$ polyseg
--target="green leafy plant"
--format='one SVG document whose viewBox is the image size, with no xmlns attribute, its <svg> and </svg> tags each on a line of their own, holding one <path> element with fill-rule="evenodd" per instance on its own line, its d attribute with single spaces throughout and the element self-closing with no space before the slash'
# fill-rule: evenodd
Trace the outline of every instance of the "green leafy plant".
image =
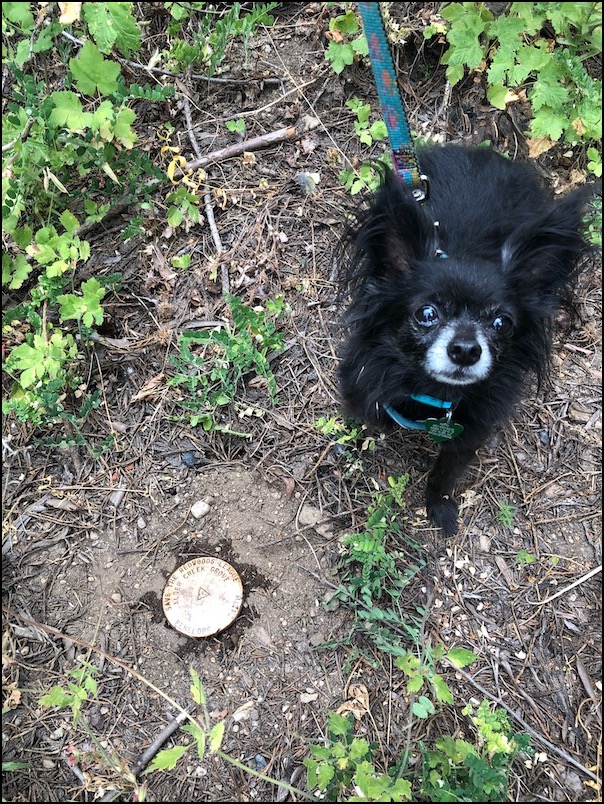
<svg viewBox="0 0 604 804">
<path fill-rule="evenodd" d="M 194 65 L 204 68 L 210 77 L 218 71 L 225 58 L 228 43 L 240 35 L 246 43 L 253 30 L 262 25 L 271 26 L 274 20 L 270 12 L 280 4 L 274 2 L 253 4 L 244 11 L 241 3 L 234 2 L 217 12 L 213 5 L 206 3 L 191 3 L 186 5 L 175 3 L 165 3 L 176 24 L 170 28 L 173 38 L 169 49 L 164 51 L 163 56 L 167 67 L 175 72 L 181 72 Z M 175 35 L 181 33 L 185 23 L 191 18 L 195 19 L 195 31 L 192 36 L 192 42 Z"/>
<path fill-rule="evenodd" d="M 100 778 L 123 793 L 130 792 L 133 801 L 146 801 L 146 783 L 141 783 L 119 754 L 107 747 L 107 741 L 100 742 L 87 722 L 83 707 L 86 702 L 97 697 L 98 686 L 94 677 L 98 669 L 85 661 L 81 666 L 68 672 L 69 679 L 66 685 L 57 685 L 39 698 L 39 704 L 44 707 L 62 709 L 71 708 L 73 716 L 72 740 L 65 746 L 65 759 L 69 765 L 76 765 L 84 771 L 94 768 L 94 774 L 90 774 L 96 788 Z M 170 748 L 160 750 L 140 775 L 147 776 L 152 773 L 173 770 L 184 756 L 194 751 L 199 762 L 209 755 L 226 762 L 246 773 L 295 793 L 304 795 L 304 791 L 259 772 L 222 750 L 222 745 L 226 724 L 223 719 L 211 725 L 204 685 L 194 668 L 190 667 L 190 693 L 197 710 L 195 719 L 191 716 L 185 724 L 180 726 L 180 732 L 188 736 L 188 743 L 178 743 Z M 133 671 L 134 675 L 158 692 L 144 677 Z M 86 735 L 86 741 L 80 741 L 78 737 L 82 729 Z M 9 770 L 18 770 L 21 764 L 15 763 Z M 170 703 L 175 703 L 164 695 Z"/>
<path fill-rule="evenodd" d="M 182 186 L 180 186 L 166 195 L 166 202 L 170 205 L 167 212 L 167 219 L 169 224 L 175 228 L 184 223 L 191 224 L 199 224 L 199 197 Z"/>
<path fill-rule="evenodd" d="M 376 446 L 375 439 L 364 434 L 365 428 L 361 425 L 345 422 L 340 419 L 322 417 L 315 422 L 315 426 L 320 433 L 329 438 L 332 446 L 342 453 L 347 465 L 346 476 L 350 476 L 363 470 L 363 453 L 375 451 Z"/>
<path fill-rule="evenodd" d="M 514 518 L 517 512 L 517 506 L 502 500 L 498 500 L 498 507 L 497 518 L 500 524 L 506 527 L 512 527 L 514 523 Z"/>
<path fill-rule="evenodd" d="M 174 267 L 182 270 L 186 270 L 190 266 L 191 260 L 191 254 L 186 253 L 179 255 L 177 255 L 171 258 L 171 263 Z"/>
<path fill-rule="evenodd" d="M 237 133 L 241 135 L 245 134 L 246 128 L 245 120 L 243 118 L 239 118 L 235 120 L 230 120 L 226 121 L 225 125 L 228 130 L 234 133 Z"/>
<path fill-rule="evenodd" d="M 601 153 L 597 149 L 592 147 L 587 149 L 587 155 L 588 161 L 587 166 L 589 171 L 593 173 L 596 177 L 600 178 L 602 175 L 602 162 Z"/>
<path fill-rule="evenodd" d="M 196 722 L 189 722 L 181 727 L 181 731 L 193 736 L 193 742 L 185 745 L 177 745 L 172 748 L 160 751 L 154 758 L 148 768 L 144 771 L 145 775 L 158 770 L 172 770 L 178 762 L 191 748 L 196 747 L 199 760 L 203 759 L 207 751 L 214 755 L 220 748 L 224 734 L 225 722 L 220 721 L 210 728 L 210 720 L 207 708 L 205 690 L 199 676 L 192 666 L 190 669 L 191 683 L 190 690 L 193 701 L 200 707 L 203 723 L 203 728 Z"/>
<path fill-rule="evenodd" d="M 83 662 L 80 666 L 67 671 L 68 681 L 66 686 L 56 685 L 48 692 L 40 697 L 39 704 L 45 707 L 71 708 L 74 723 L 78 723 L 83 703 L 92 698 L 96 698 L 98 691 L 98 686 L 95 676 L 98 672 L 98 668 L 88 662 Z"/>
<path fill-rule="evenodd" d="M 226 301 L 233 323 L 203 332 L 187 332 L 180 337 L 177 356 L 170 357 L 176 373 L 168 380 L 168 385 L 184 392 L 178 400 L 178 405 L 184 412 L 193 427 L 201 423 L 205 430 L 223 429 L 218 420 L 219 410 L 235 401 L 241 379 L 251 371 L 264 382 L 273 405 L 278 401 L 276 383 L 268 360 L 269 353 L 283 349 L 283 335 L 276 329 L 287 308 L 282 297 L 265 302 L 263 306 L 247 307 L 236 296 L 229 296 Z"/>
<path fill-rule="evenodd" d="M 104 323 L 104 298 L 118 278 L 97 277 L 79 282 L 78 273 L 91 256 L 90 243 L 80 235 L 83 223 L 97 222 L 110 212 L 111 206 L 130 197 L 142 202 L 149 191 L 140 176 L 164 177 L 143 153 L 133 149 L 138 139 L 134 126 L 137 114 L 128 106 L 133 98 L 144 97 L 161 101 L 173 94 L 172 87 L 126 87 L 119 62 L 111 56 L 115 49 L 127 59 L 141 46 L 140 28 L 133 15 L 133 3 L 100 3 L 60 9 L 67 14 L 75 11 L 69 22 L 57 17 L 58 7 L 52 3 L 42 26 L 33 16 L 30 3 L 4 3 L 2 7 L 3 61 L 13 78 L 2 118 L 3 150 L 2 207 L 3 217 L 2 283 L 8 299 L 3 309 L 4 370 L 14 383 L 3 403 L 3 414 L 13 414 L 37 428 L 64 420 L 70 435 L 53 433 L 54 443 L 81 442 L 81 427 L 88 413 L 98 404 L 98 393 L 84 393 L 81 376 L 82 348 L 91 329 Z M 55 47 L 69 70 L 62 89 L 51 91 L 45 77 Z M 61 37 L 64 30 L 73 24 L 86 35 L 83 47 Z"/>
<path fill-rule="evenodd" d="M 425 687 L 431 691 L 438 702 L 452 704 L 454 701 L 452 693 L 442 676 L 435 672 L 435 664 L 444 658 L 457 668 L 462 668 L 479 658 L 473 653 L 463 648 L 452 648 L 447 650 L 443 645 L 437 645 L 434 649 L 424 645 L 421 648 L 422 658 L 410 651 L 405 652 L 395 659 L 396 666 L 403 671 L 408 678 L 407 691 L 413 695 Z M 421 696 L 413 705 L 413 712 L 416 717 L 425 718 L 434 712 L 434 707 L 431 701 L 425 696 Z"/>
<path fill-rule="evenodd" d="M 462 79 L 466 70 L 482 72 L 486 69 L 488 99 L 496 108 L 503 109 L 510 103 L 517 102 L 524 91 L 532 109 L 530 132 L 533 137 L 544 137 L 553 142 L 579 143 L 600 142 L 602 134 L 601 119 L 602 81 L 591 76 L 585 66 L 586 59 L 602 55 L 602 13 L 600 3 L 560 3 L 556 2 L 512 3 L 506 12 L 495 18 L 485 3 L 447 3 L 439 12 L 444 23 L 428 26 L 423 33 L 426 38 L 444 35 L 449 46 L 442 59 L 447 66 L 447 77 L 453 86 Z"/>
<path fill-rule="evenodd" d="M 345 535 L 342 540 L 342 553 L 339 570 L 340 583 L 334 596 L 341 604 L 351 608 L 355 613 L 354 631 L 369 638 L 379 650 L 398 656 L 406 653 L 405 642 L 415 642 L 419 633 L 419 618 L 404 616 L 399 603 L 408 585 L 420 569 L 422 558 L 408 558 L 407 551 L 411 548 L 416 550 L 417 546 L 403 535 L 400 519 L 405 506 L 404 493 L 408 480 L 408 474 L 398 478 L 388 477 L 388 491 L 375 492 L 367 509 L 367 519 L 361 531 Z"/>
<path fill-rule="evenodd" d="M 308 787 L 312 790 L 318 790 L 321 797 L 328 801 L 367 801 L 374 802 L 397 801 L 407 801 L 411 799 L 411 784 L 407 780 L 393 778 L 385 773 L 377 772 L 372 761 L 378 744 L 354 736 L 354 717 L 346 717 L 331 711 L 327 717 L 328 726 L 325 744 L 308 746 L 312 756 L 302 760 L 307 769 Z M 356 795 L 349 796 L 351 786 L 355 789 Z"/>
<path fill-rule="evenodd" d="M 536 557 L 532 554 L 521 548 L 517 555 L 516 560 L 519 566 L 526 566 L 536 562 L 537 561 Z"/>
<path fill-rule="evenodd" d="M 398 552 L 389 549 L 388 542 L 400 534 L 399 512 L 403 506 L 402 496 L 409 479 L 407 474 L 397 479 L 388 478 L 390 491 L 385 493 L 375 493 L 367 512 L 367 519 L 363 531 L 344 536 L 342 544 L 346 551 L 342 559 L 343 567 L 348 574 L 347 596 L 358 598 L 370 609 L 374 608 L 383 595 L 395 599 L 399 597 L 408 581 L 401 576 L 397 564 Z"/>
<path fill-rule="evenodd" d="M 346 66 L 351 65 L 357 56 L 368 56 L 368 47 L 366 39 L 360 28 L 359 20 L 353 10 L 348 10 L 342 15 L 330 19 L 328 35 L 329 44 L 325 52 L 325 57 L 330 63 L 335 73 L 340 74 Z"/>
<path fill-rule="evenodd" d="M 356 135 L 363 146 L 372 146 L 375 140 L 379 141 L 388 137 L 387 128 L 382 120 L 376 120 L 370 123 L 371 111 L 370 104 L 363 104 L 356 96 L 345 104 L 355 116 L 354 126 Z M 341 171 L 339 175 L 339 182 L 354 196 L 363 190 L 375 191 L 380 183 L 379 172 L 376 168 L 375 163 L 364 162 L 358 167 L 351 166 Z M 378 158 L 377 163 L 381 162 L 392 168 L 391 155 L 387 150 Z"/>
<path fill-rule="evenodd" d="M 422 762 L 418 780 L 421 800 L 449 802 L 454 801 L 508 801 L 508 781 L 511 765 L 518 755 L 529 751 L 529 734 L 514 733 L 506 713 L 501 709 L 492 711 L 487 702 L 482 700 L 476 711 L 470 703 L 461 712 L 470 719 L 476 732 L 476 743 L 471 743 L 462 739 L 445 736 L 435 740 L 434 748 L 428 750 L 424 743 L 420 743 Z"/>
<path fill-rule="evenodd" d="M 360 143 L 364 145 L 371 146 L 375 140 L 382 140 L 388 138 L 388 132 L 385 123 L 381 120 L 377 120 L 370 124 L 371 108 L 370 104 L 361 102 L 356 96 L 347 101 L 345 105 L 356 115 L 357 119 L 354 123 L 354 128 Z"/>
<path fill-rule="evenodd" d="M 588 239 L 593 245 L 601 248 L 602 244 L 602 201 L 601 197 L 597 197 L 592 200 L 591 208 L 586 218 L 586 231 Z"/>
<path fill-rule="evenodd" d="M 303 761 L 307 769 L 307 786 L 324 800 L 354 802 L 372 801 L 401 802 L 413 800 L 442 801 L 503 801 L 507 799 L 509 771 L 518 754 L 529 752 L 529 735 L 513 733 L 505 711 L 501 709 L 492 711 L 487 702 L 483 700 L 475 711 L 471 703 L 462 710 L 476 734 L 473 742 L 447 736 L 436 739 L 432 748 L 427 748 L 424 742 L 419 742 L 417 755 L 411 764 L 407 755 L 405 764 L 398 763 L 384 772 L 376 769 L 377 744 L 355 736 L 354 719 L 329 711 L 327 734 L 324 745 L 309 745 L 309 755 Z M 433 704 L 426 698 L 426 716 L 434 711 Z"/>
</svg>

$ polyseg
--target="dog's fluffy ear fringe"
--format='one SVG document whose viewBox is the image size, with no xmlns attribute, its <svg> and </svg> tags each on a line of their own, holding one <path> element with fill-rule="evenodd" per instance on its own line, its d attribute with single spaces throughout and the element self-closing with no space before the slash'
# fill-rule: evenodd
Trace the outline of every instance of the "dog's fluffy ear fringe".
<svg viewBox="0 0 604 804">
<path fill-rule="evenodd" d="M 413 196 L 411 190 L 400 181 L 390 169 L 380 164 L 376 168 L 381 176 L 381 184 L 368 206 L 356 213 L 344 236 L 342 243 L 343 268 L 342 283 L 349 287 L 354 287 L 372 280 L 394 280 L 406 271 L 412 261 L 433 254 L 436 247 L 434 225 L 430 217 Z"/>
<path fill-rule="evenodd" d="M 581 259 L 589 250 L 582 232 L 582 221 L 586 206 L 592 195 L 590 188 L 585 187 L 571 193 L 561 200 L 552 202 L 546 213 L 528 220 L 509 237 L 502 248 L 502 266 L 512 280 L 519 284 L 524 294 L 538 295 L 563 292 L 575 279 Z"/>
</svg>

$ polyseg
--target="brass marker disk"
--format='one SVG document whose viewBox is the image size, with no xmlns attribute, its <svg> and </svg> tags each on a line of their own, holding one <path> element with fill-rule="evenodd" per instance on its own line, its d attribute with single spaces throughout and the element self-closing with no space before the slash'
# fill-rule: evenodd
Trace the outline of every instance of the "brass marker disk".
<svg viewBox="0 0 604 804">
<path fill-rule="evenodd" d="M 170 624 L 181 633 L 194 637 L 208 637 L 228 627 L 238 615 L 242 604 L 243 594 L 242 581 L 236 570 L 224 560 L 214 557 L 199 557 L 187 562 L 175 570 L 168 580 L 163 593 L 163 610 Z"/>
</svg>

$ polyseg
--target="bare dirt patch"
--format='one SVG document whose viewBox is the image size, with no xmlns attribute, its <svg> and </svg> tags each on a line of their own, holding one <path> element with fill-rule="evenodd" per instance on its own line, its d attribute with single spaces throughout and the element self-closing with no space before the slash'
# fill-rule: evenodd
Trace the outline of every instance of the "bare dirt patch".
<svg viewBox="0 0 604 804">
<path fill-rule="evenodd" d="M 183 707 L 192 707 L 190 667 L 205 685 L 211 724 L 226 720 L 223 750 L 261 773 L 305 787 L 300 761 L 325 735 L 326 715 L 348 701 L 353 681 L 368 689 L 369 710 L 357 722 L 357 733 L 378 742 L 377 762 L 384 770 L 420 739 L 429 743 L 441 734 L 463 736 L 468 725 L 460 713 L 466 700 L 487 696 L 507 706 L 517 729 L 530 728 L 538 757 L 515 768 L 510 791 L 515 800 L 592 800 L 600 768 L 601 597 L 599 575 L 569 588 L 600 562 L 601 381 L 601 285 L 599 264 L 586 265 L 577 294 L 582 323 L 557 343 L 553 387 L 547 396 L 525 402 L 511 427 L 480 454 L 458 537 L 446 544 L 429 528 L 422 506 L 424 480 L 434 449 L 420 437 L 398 432 L 376 440 L 376 450 L 361 452 L 362 466 L 318 432 L 315 422 L 339 414 L 335 375 L 339 334 L 332 255 L 351 200 L 338 181 L 338 171 L 361 154 L 344 101 L 356 94 L 378 108 L 370 70 L 357 65 L 337 77 L 323 59 L 326 9 L 320 4 L 285 4 L 273 29 L 259 32 L 231 56 L 233 84 L 219 84 L 183 77 L 202 149 L 209 151 L 233 141 L 223 122 L 246 111 L 247 136 L 259 135 L 310 116 L 319 123 L 304 137 L 209 167 L 213 209 L 225 252 L 217 254 L 207 221 L 186 231 L 168 229 L 160 213 L 147 213 L 146 236 L 122 244 L 117 238 L 129 214 L 94 230 L 92 273 L 123 273 L 104 331 L 90 350 L 90 390 L 102 388 L 104 402 L 87 424 L 90 447 L 113 433 L 115 444 L 94 462 L 86 449 L 48 450 L 17 422 L 6 422 L 8 445 L 3 480 L 4 524 L 4 760 L 26 762 L 27 770 L 7 773 L 3 796 L 9 801 L 133 800 L 127 771 Z M 466 647 L 480 656 L 467 675 L 447 673 L 456 703 L 408 730 L 409 701 L 404 678 L 388 656 L 353 631 L 353 613 L 329 602 L 337 585 L 340 536 L 363 523 L 370 494 L 404 471 L 410 474 L 402 529 L 420 546 L 423 565 L 402 603 L 401 620 L 426 607 L 425 641 Z M 271 358 L 280 400 L 273 408 L 263 385 L 244 377 L 236 404 L 225 410 L 221 426 L 245 432 L 246 439 L 173 421 L 179 405 L 165 386 L 179 334 L 226 315 L 220 279 L 226 270 L 230 290 L 251 305 L 283 293 L 291 310 L 282 325 L 287 348 Z M 430 4 L 400 4 L 410 41 L 397 50 L 415 130 L 469 143 L 490 139 L 500 150 L 527 152 L 515 121 L 487 106 L 480 85 L 468 81 L 444 104 L 444 74 L 433 51 L 422 44 L 416 16 Z M 236 566 L 244 585 L 244 606 L 233 626 L 206 641 L 184 637 L 168 626 L 160 602 L 169 573 L 189 559 L 217 555 Z M 172 769 L 147 776 L 148 800 L 283 801 L 287 793 L 214 756 L 199 760 L 193 749 Z M 90 731 L 74 725 L 71 711 L 40 707 L 38 698 L 54 684 L 63 684 L 84 659 L 97 666 L 98 691 L 83 707 Z M 159 154 L 157 131 L 169 120 L 186 155 L 193 158 L 181 97 L 171 106 L 139 108 L 144 148 Z M 541 169 L 560 188 L 566 185 L 575 159 L 557 151 L 541 158 Z M 194 256 L 188 272 L 173 271 L 169 259 L 185 249 Z M 299 172 L 321 174 L 314 193 L 306 195 Z M 499 521 L 501 500 L 517 508 L 510 525 Z M 199 499 L 209 503 L 209 513 L 197 520 L 189 509 Z M 161 22 L 152 16 L 148 35 L 157 35 Z M 163 747 L 188 741 L 178 732 Z"/>
</svg>

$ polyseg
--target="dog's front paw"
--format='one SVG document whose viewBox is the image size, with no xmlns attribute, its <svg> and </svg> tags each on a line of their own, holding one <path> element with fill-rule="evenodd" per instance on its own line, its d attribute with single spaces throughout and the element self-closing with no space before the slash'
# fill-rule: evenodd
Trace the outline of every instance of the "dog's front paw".
<svg viewBox="0 0 604 804">
<path fill-rule="evenodd" d="M 435 527 L 440 527 L 445 537 L 449 538 L 455 535 L 458 529 L 458 505 L 451 497 L 441 497 L 435 500 L 428 501 L 427 506 L 427 513 L 430 520 Z"/>
</svg>

